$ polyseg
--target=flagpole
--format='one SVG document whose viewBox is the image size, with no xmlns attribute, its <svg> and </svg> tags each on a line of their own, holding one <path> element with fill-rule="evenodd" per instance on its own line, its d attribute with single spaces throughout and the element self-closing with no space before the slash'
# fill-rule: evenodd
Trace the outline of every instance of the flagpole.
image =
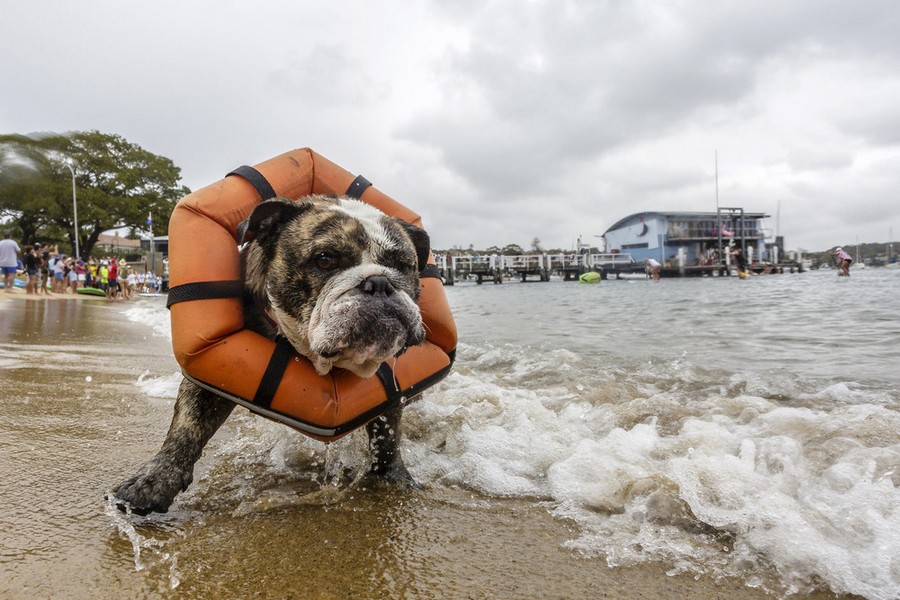
<svg viewBox="0 0 900 600">
<path fill-rule="evenodd" d="M 717 213 L 718 215 L 719 207 L 719 198 L 718 175 L 717 148 L 715 151 L 715 194 Z"/>
<path fill-rule="evenodd" d="M 148 217 L 147 222 L 149 230 L 150 238 L 149 242 L 150 246 L 150 271 L 155 273 L 154 269 L 155 267 L 154 244 L 153 236 L 152 221 L 152 217 L 150 212 L 148 212 Z"/>
<path fill-rule="evenodd" d="M 716 225 L 718 257 L 722 264 L 726 264 L 723 255 L 722 230 L 721 213 L 719 203 L 718 169 L 717 148 L 714 155 L 715 165 L 715 190 L 716 212 Z"/>
</svg>

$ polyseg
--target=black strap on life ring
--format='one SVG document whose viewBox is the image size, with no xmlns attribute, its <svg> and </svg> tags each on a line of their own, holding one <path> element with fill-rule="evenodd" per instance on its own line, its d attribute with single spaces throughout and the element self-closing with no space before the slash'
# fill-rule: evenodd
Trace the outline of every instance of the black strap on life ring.
<svg viewBox="0 0 900 600">
<path fill-rule="evenodd" d="M 228 173 L 226 176 L 235 175 L 242 177 L 249 182 L 260 195 L 262 201 L 277 197 L 276 192 L 267 179 L 257 170 L 251 166 L 243 165 Z"/>
<path fill-rule="evenodd" d="M 345 195 L 356 199 L 360 199 L 362 195 L 369 186 L 370 188 L 373 184 L 362 175 L 358 175 L 349 186 Z M 420 277 L 440 278 L 440 273 L 436 266 L 432 265 L 428 265 L 420 271 L 419 276 Z"/>
<path fill-rule="evenodd" d="M 276 336 L 275 346 L 266 369 L 261 379 L 253 400 L 254 404 L 263 408 L 269 408 L 286 369 L 294 353 L 294 348 L 284 336 Z"/>
<path fill-rule="evenodd" d="M 419 272 L 419 278 L 440 278 L 440 270 L 436 265 L 428 264 Z"/>
<path fill-rule="evenodd" d="M 244 289 L 243 282 L 239 280 L 222 280 L 216 281 L 193 282 L 172 287 L 168 290 L 167 303 L 167 308 L 176 303 L 187 301 L 211 299 L 238 298 L 243 296 Z"/>
<path fill-rule="evenodd" d="M 395 374 L 387 362 L 381 364 L 376 373 L 385 390 L 387 397 L 387 401 L 392 405 L 402 402 L 402 393 L 398 385 Z"/>
<path fill-rule="evenodd" d="M 209 281 L 205 282 L 195 282 L 184 284 L 170 288 L 168 292 L 167 303 L 167 309 L 173 304 L 180 302 L 209 299 L 238 298 L 243 296 L 243 283 L 239 281 Z M 243 165 L 230 172 L 225 176 L 237 175 L 248 181 L 260 195 L 262 201 L 277 197 L 274 189 L 265 177 L 256 169 L 247 165 Z"/>
<path fill-rule="evenodd" d="M 373 184 L 367 180 L 364 176 L 358 175 L 350 185 L 347 190 L 345 195 L 356 199 L 360 199 L 365 190 Z"/>
<path fill-rule="evenodd" d="M 288 364 L 296 352 L 285 336 L 279 336 L 275 340 L 276 344 L 266 369 L 260 381 L 258 388 L 252 401 L 254 405 L 264 409 L 269 409 Z M 400 389 L 394 373 L 389 364 L 386 362 L 381 364 L 376 373 L 385 390 L 386 400 L 379 408 L 383 411 L 385 406 L 390 407 L 401 404 L 404 400 L 405 395 Z M 366 419 L 371 418 L 367 414 Z"/>
</svg>

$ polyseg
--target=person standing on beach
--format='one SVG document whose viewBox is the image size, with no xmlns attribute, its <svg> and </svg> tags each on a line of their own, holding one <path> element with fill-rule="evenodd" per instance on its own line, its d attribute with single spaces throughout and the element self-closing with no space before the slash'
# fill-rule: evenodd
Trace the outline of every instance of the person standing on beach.
<svg viewBox="0 0 900 600">
<path fill-rule="evenodd" d="M 49 294 L 52 292 L 48 288 L 48 283 L 50 276 L 50 250 L 43 247 L 39 243 L 35 243 L 34 246 L 38 259 L 38 266 L 39 272 L 37 294 Z"/>
<path fill-rule="evenodd" d="M 109 274 L 108 263 L 106 260 L 102 260 L 98 270 L 99 288 L 106 293 L 108 298 L 108 276 Z"/>
<path fill-rule="evenodd" d="M 838 257 L 840 263 L 838 276 L 850 276 L 849 271 L 850 266 L 853 260 L 851 256 L 841 247 L 836 247 L 832 254 L 834 256 Z"/>
<path fill-rule="evenodd" d="M 99 288 L 99 269 L 97 263 L 95 259 L 91 258 L 88 266 L 87 275 L 87 283 L 88 287 Z"/>
<path fill-rule="evenodd" d="M 65 293 L 65 288 L 66 274 L 65 269 L 66 265 L 65 258 L 62 254 L 56 257 L 52 267 L 52 281 L 51 288 L 54 293 Z"/>
<path fill-rule="evenodd" d="M 38 277 L 39 261 L 35 248 L 28 244 L 23 251 L 23 266 L 25 270 L 27 278 L 25 289 L 27 294 L 36 294 Z"/>
<path fill-rule="evenodd" d="M 75 287 L 76 289 L 86 287 L 86 278 L 87 270 L 84 261 L 79 257 L 74 267 L 76 273 L 77 283 Z"/>
<path fill-rule="evenodd" d="M 129 268 L 127 276 L 125 279 L 127 292 L 127 299 L 131 299 L 138 288 L 137 287 L 137 277 L 135 273 L 133 268 Z"/>
<path fill-rule="evenodd" d="M 4 239 L 0 241 L 0 271 L 3 274 L 5 293 L 13 293 L 14 281 L 18 263 L 18 255 L 21 251 L 18 245 L 12 238 L 12 233 L 8 231 L 4 233 Z"/>
<path fill-rule="evenodd" d="M 131 296 L 131 292 L 129 282 L 129 271 L 125 259 L 121 258 L 117 260 L 118 272 L 117 281 L 122 300 L 129 300 Z"/>
<path fill-rule="evenodd" d="M 76 293 L 78 285 L 76 266 L 73 258 L 68 258 L 66 264 L 66 275 L 68 282 L 67 293 Z"/>
<path fill-rule="evenodd" d="M 108 282 L 107 299 L 110 301 L 117 299 L 118 290 L 118 272 L 117 259 L 112 257 L 108 269 Z"/>
</svg>

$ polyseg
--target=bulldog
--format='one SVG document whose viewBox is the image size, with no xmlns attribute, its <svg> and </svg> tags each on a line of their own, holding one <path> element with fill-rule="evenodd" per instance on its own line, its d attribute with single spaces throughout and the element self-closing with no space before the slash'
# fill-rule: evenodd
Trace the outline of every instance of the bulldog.
<svg viewBox="0 0 900 600">
<path fill-rule="evenodd" d="M 308 196 L 296 202 L 281 197 L 260 203 L 238 229 L 245 297 L 245 326 L 268 337 L 283 335 L 299 353 L 309 359 L 319 374 L 325 375 L 335 368 L 346 369 L 363 378 L 371 377 L 383 362 L 424 341 L 424 328 L 417 303 L 420 292 L 418 273 L 425 265 L 430 251 L 427 233 L 360 201 L 346 197 Z M 194 466 L 207 442 L 225 421 L 236 404 L 184 379 L 179 387 L 172 421 L 160 451 L 134 474 L 110 492 L 119 509 L 141 515 L 167 511 L 177 494 L 185 490 L 192 481 Z M 404 465 L 398 447 L 401 406 L 366 425 L 373 456 L 370 472 L 385 478 L 415 484 Z"/>
</svg>

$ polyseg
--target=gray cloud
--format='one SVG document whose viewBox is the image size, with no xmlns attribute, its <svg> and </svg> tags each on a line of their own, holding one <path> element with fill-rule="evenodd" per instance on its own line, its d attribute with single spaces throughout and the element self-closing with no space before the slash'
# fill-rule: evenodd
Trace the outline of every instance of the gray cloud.
<svg viewBox="0 0 900 600">
<path fill-rule="evenodd" d="M 415 142 L 438 148 L 448 167 L 482 193 L 484 200 L 499 204 L 520 204 L 530 199 L 551 198 L 570 174 L 644 141 L 674 135 L 689 128 L 706 126 L 726 131 L 749 119 L 790 119 L 789 115 L 772 114 L 773 108 L 758 93 L 774 65 L 797 75 L 810 67 L 831 61 L 896 62 L 898 49 L 890 24 L 897 22 L 898 8 L 875 2 L 851 6 L 844 3 L 686 3 L 670 9 L 626 3 L 568 2 L 561 11 L 552 3 L 536 3 L 513 10 L 501 4 L 475 15 L 472 42 L 445 61 L 445 84 L 452 89 L 445 104 L 418 115 L 400 133 Z M 840 174 L 852 166 L 857 153 L 844 143 L 852 135 L 866 135 L 872 141 L 893 144 L 896 119 L 866 118 L 860 107 L 853 107 L 853 120 L 843 119 L 848 132 L 840 134 L 840 113 L 822 113 L 813 128 L 834 128 L 825 147 L 793 139 L 791 148 L 772 149 L 776 154 L 784 152 L 785 186 L 794 178 L 788 173 L 816 171 L 823 177 Z M 673 173 L 657 154 L 640 172 L 606 173 L 605 190 L 638 203 L 661 192 L 675 197 L 702 190 L 706 165 L 683 165 Z M 566 199 L 576 214 L 579 200 Z M 690 210 L 698 203 L 689 201 L 683 207 Z M 817 198 L 809 197 L 811 209 Z"/>
</svg>

